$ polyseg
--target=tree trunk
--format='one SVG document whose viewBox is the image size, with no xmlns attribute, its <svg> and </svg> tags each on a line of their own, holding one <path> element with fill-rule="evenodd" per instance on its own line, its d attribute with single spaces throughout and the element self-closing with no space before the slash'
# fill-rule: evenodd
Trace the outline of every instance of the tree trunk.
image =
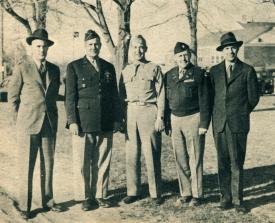
<svg viewBox="0 0 275 223">
<path fill-rule="evenodd" d="M 123 10 L 119 8 L 118 11 L 118 22 L 119 26 L 118 31 L 118 40 L 116 48 L 115 59 L 115 65 L 118 78 L 120 77 L 121 72 L 128 62 L 128 54 L 130 38 L 130 20 L 131 12 L 130 7 L 126 7 L 125 10 Z"/>
<path fill-rule="evenodd" d="M 41 0 L 43 1 L 38 1 L 37 4 L 36 13 L 37 11 L 36 20 L 36 29 L 41 28 L 45 29 L 46 27 L 46 16 L 48 11 L 47 0 Z"/>
<path fill-rule="evenodd" d="M 192 63 L 196 65 L 197 65 L 197 30 L 196 23 L 195 25 L 193 20 L 191 25 L 190 23 L 191 30 L 190 28 L 191 34 L 191 42 L 190 46 L 192 53 Z"/>
</svg>

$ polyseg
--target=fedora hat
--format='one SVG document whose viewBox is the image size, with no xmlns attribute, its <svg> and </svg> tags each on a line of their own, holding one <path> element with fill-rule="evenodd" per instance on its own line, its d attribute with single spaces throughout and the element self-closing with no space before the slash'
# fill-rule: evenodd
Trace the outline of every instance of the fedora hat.
<svg viewBox="0 0 275 223">
<path fill-rule="evenodd" d="M 243 41 L 237 41 L 235 36 L 232 32 L 228 32 L 228 33 L 223 34 L 220 39 L 220 43 L 221 43 L 219 47 L 216 48 L 217 51 L 221 51 L 227 46 L 231 46 L 233 45 L 239 47 L 243 44 Z"/>
<path fill-rule="evenodd" d="M 48 39 L 48 32 L 44 29 L 38 29 L 34 31 L 30 36 L 26 38 L 26 42 L 30 45 L 31 45 L 32 41 L 36 39 L 45 40 L 43 41 L 47 42 L 48 47 L 49 46 L 51 46 L 55 43 L 54 42 Z"/>
</svg>

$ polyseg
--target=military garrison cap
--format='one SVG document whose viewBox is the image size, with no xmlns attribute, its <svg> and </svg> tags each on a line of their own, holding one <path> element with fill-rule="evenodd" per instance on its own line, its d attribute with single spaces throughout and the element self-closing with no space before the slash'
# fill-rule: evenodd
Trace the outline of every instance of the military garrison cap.
<svg viewBox="0 0 275 223">
<path fill-rule="evenodd" d="M 174 48 L 174 54 L 176 54 L 184 51 L 189 50 L 189 46 L 186 44 L 182 42 L 177 42 Z"/>
<path fill-rule="evenodd" d="M 91 39 L 98 38 L 100 39 L 99 35 L 93 30 L 88 30 L 85 34 L 85 36 L 84 40 L 87 41 Z"/>
</svg>

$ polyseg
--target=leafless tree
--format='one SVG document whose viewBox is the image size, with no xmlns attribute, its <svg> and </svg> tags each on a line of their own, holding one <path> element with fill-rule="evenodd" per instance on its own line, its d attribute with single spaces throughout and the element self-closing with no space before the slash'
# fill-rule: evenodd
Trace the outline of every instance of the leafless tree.
<svg viewBox="0 0 275 223">
<path fill-rule="evenodd" d="M 46 26 L 46 16 L 48 11 L 47 0 L 1 0 L 0 2 L 2 7 L 7 13 L 13 17 L 20 23 L 24 26 L 29 34 L 34 30 L 38 28 L 45 28 Z M 26 16 L 22 16 L 22 10 Z"/>
<path fill-rule="evenodd" d="M 186 4 L 187 13 L 187 17 L 189 25 L 191 38 L 191 42 L 190 47 L 193 54 L 192 61 L 195 64 L 197 64 L 197 25 L 197 18 L 198 10 L 199 0 L 184 0 L 185 6 Z"/>
</svg>

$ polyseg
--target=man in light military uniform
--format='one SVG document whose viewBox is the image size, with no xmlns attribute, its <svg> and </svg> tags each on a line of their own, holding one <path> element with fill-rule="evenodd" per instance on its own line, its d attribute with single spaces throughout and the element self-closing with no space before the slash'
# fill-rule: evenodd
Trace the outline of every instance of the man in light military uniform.
<svg viewBox="0 0 275 223">
<path fill-rule="evenodd" d="M 191 53 L 188 45 L 184 43 L 178 42 L 175 46 L 174 50 L 175 58 L 177 65 L 166 73 L 165 77 L 165 81 L 167 105 L 165 114 L 171 114 L 171 119 L 172 141 L 175 157 L 181 197 L 177 200 L 176 205 L 178 206 L 189 203 L 189 206 L 196 206 L 200 204 L 203 196 L 203 187 L 202 183 L 203 173 L 203 160 L 205 137 L 210 121 L 210 97 L 207 82 L 202 69 L 190 63 Z"/>
<path fill-rule="evenodd" d="M 165 94 L 163 86 L 163 79 L 161 69 L 159 66 L 145 59 L 145 54 L 147 50 L 146 40 L 140 35 L 132 38 L 130 45 L 130 50 L 132 51 L 133 63 L 125 67 L 122 73 L 120 84 L 120 93 L 124 103 L 124 108 L 127 108 L 127 122 L 126 145 L 126 161 L 127 183 L 127 196 L 123 201 L 127 204 L 134 202 L 140 198 L 141 178 L 141 146 L 144 154 L 147 170 L 150 196 L 155 204 L 160 204 L 161 202 L 160 190 L 161 176 L 160 162 L 161 150 L 161 132 L 164 128 L 164 123 L 163 119 L 164 111 Z"/>
<path fill-rule="evenodd" d="M 82 203 L 82 211 L 90 211 L 94 206 L 109 207 L 110 203 L 105 199 L 107 195 L 108 184 L 110 164 L 112 151 L 113 133 L 119 129 L 120 125 L 120 101 L 118 93 L 115 70 L 113 65 L 99 57 L 101 46 L 100 38 L 96 32 L 92 30 L 88 30 L 85 35 L 85 44 L 86 56 L 70 63 L 67 68 L 66 87 L 66 101 L 65 105 L 70 132 L 72 133 L 73 160 L 74 174 L 74 192 L 75 200 L 84 200 Z"/>
</svg>

